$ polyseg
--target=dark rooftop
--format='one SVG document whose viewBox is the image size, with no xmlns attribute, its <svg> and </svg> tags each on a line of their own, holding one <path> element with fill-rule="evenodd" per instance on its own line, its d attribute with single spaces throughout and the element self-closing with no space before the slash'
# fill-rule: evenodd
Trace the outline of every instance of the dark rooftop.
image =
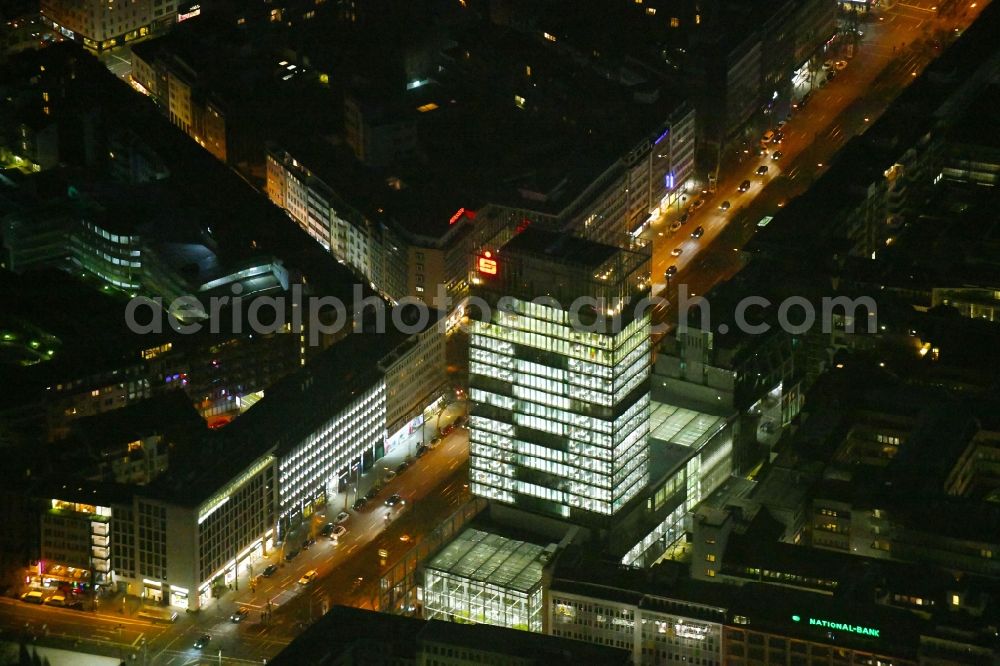
<svg viewBox="0 0 1000 666">
<path fill-rule="evenodd" d="M 468 624 L 419 619 L 335 605 L 331 610 L 296 639 L 269 663 L 279 666 L 300 666 L 305 664 L 348 663 L 370 666 L 424 663 L 420 660 L 428 643 L 515 658 L 542 666 L 613 665 L 624 666 L 631 663 L 631 654 L 625 650 L 520 630 L 481 624 Z"/>
<path fill-rule="evenodd" d="M 544 260 L 573 265 L 585 271 L 595 271 L 621 250 L 617 248 L 567 234 L 549 231 L 534 227 L 530 227 L 502 247 L 501 254 L 520 254 Z"/>
</svg>

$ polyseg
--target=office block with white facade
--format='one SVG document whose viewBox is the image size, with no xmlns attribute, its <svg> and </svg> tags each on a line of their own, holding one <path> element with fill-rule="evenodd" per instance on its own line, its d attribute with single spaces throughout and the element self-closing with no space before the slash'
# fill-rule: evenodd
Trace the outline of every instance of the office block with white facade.
<svg viewBox="0 0 1000 666">
<path fill-rule="evenodd" d="M 145 36 L 176 22 L 179 6 L 189 4 L 178 0 L 43 0 L 41 4 L 42 21 L 64 36 L 80 43 L 90 50 L 100 52 Z"/>
<path fill-rule="evenodd" d="M 472 275 L 473 299 L 481 299 L 485 307 L 470 306 L 471 329 L 470 342 L 470 481 L 475 494 L 528 510 L 577 522 L 604 525 L 647 485 L 648 470 L 649 371 L 650 367 L 649 314 L 635 308 L 634 299 L 644 293 L 649 271 L 649 256 L 531 227 L 500 248 L 476 256 Z"/>
</svg>

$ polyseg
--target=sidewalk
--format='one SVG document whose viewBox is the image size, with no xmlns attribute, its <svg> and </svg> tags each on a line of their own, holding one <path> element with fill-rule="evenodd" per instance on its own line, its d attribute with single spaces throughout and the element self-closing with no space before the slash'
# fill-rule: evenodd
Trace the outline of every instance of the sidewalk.
<svg viewBox="0 0 1000 666">
<path fill-rule="evenodd" d="M 389 470 L 393 472 L 404 462 L 411 462 L 415 459 L 417 450 L 421 443 L 428 444 L 441 433 L 437 428 L 444 429 L 467 413 L 467 403 L 463 400 L 457 400 L 448 404 L 442 412 L 439 419 L 433 417 L 424 423 L 422 438 L 420 431 L 414 432 L 391 452 L 375 462 L 371 469 L 357 477 L 357 488 L 351 482 L 345 492 L 338 492 L 331 496 L 326 512 L 328 519 L 332 519 L 341 511 L 350 511 L 357 497 L 363 497 L 374 487 L 380 488 L 385 485 Z"/>
</svg>

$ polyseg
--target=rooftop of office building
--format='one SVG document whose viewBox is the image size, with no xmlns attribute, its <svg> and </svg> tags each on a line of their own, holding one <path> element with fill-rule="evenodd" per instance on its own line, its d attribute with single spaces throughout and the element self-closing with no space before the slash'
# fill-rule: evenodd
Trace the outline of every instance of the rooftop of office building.
<svg viewBox="0 0 1000 666">
<path fill-rule="evenodd" d="M 650 255 L 647 250 L 631 251 L 531 225 L 518 233 L 492 255 L 495 263 L 492 272 L 483 273 L 481 261 L 473 283 L 482 293 L 500 294 L 528 300 L 544 296 L 552 298 L 564 309 L 571 309 L 577 302 L 577 313 L 584 317 L 595 315 L 592 307 L 604 302 L 609 310 L 617 304 L 625 304 L 614 326 L 626 325 L 641 312 L 631 304 L 648 291 Z M 578 303 L 580 297 L 597 299 L 596 303 Z M 598 316 L 606 316 L 604 309 Z"/>
<path fill-rule="evenodd" d="M 467 624 L 418 619 L 341 606 L 335 606 L 291 643 L 269 663 L 279 666 L 294 666 L 332 662 L 371 666 L 426 663 L 438 655 L 450 662 L 457 660 L 477 660 L 484 651 L 488 658 L 517 658 L 519 663 L 564 666 L 584 664 L 623 666 L 632 662 L 630 654 L 624 650 L 519 630 L 480 624 Z"/>
<path fill-rule="evenodd" d="M 310 361 L 307 365 L 268 388 L 264 397 L 232 423 L 221 430 L 209 432 L 202 444 L 186 452 L 168 472 L 151 486 L 156 495 L 187 505 L 198 505 L 225 483 L 264 455 L 282 456 L 300 444 L 325 422 L 379 384 L 384 374 L 378 363 L 407 339 L 408 334 L 391 325 L 383 332 L 351 332 Z M 436 317 L 424 327 L 438 325 Z"/>
<path fill-rule="evenodd" d="M 96 112 L 116 119 L 111 141 L 120 139 L 126 154 L 109 151 L 108 155 L 96 157 L 97 172 L 130 173 L 130 160 L 136 151 L 142 151 L 144 159 L 154 159 L 164 167 L 165 184 L 193 208 L 199 210 L 202 230 L 210 232 L 213 250 L 223 265 L 237 265 L 254 257 L 276 257 L 283 261 L 294 282 L 307 282 L 312 293 L 337 296 L 346 302 L 353 302 L 351 286 L 357 281 L 349 270 L 335 261 L 297 225 L 249 184 L 195 143 L 158 111 L 152 102 L 138 95 L 106 69 L 97 59 L 69 44 L 58 44 L 49 48 L 21 53 L 8 60 L 5 66 L 10 82 L 27 82 L 40 67 L 44 67 L 47 85 L 64 91 L 59 100 L 74 108 L 73 118 Z M 71 166 L 93 168 L 84 155 L 67 152 L 61 159 Z M 37 84 L 11 84 L 28 89 Z"/>
<path fill-rule="evenodd" d="M 664 133 L 669 117 L 683 105 L 683 98 L 667 80 L 637 69 L 628 81 L 613 81 L 601 73 L 579 68 L 568 54 L 552 47 L 540 36 L 532 36 L 482 21 L 470 21 L 449 29 L 441 48 L 425 47 L 433 72 L 408 82 L 393 71 L 367 83 L 381 91 L 381 106 L 362 104 L 377 125 L 393 121 L 417 127 L 417 155 L 398 158 L 389 167 L 363 167 L 353 162 L 349 150 L 308 150 L 309 136 L 290 131 L 276 138 L 296 156 L 297 150 L 308 156 L 300 160 L 363 213 L 398 225 L 411 234 L 437 238 L 447 232 L 453 214 L 462 208 L 474 211 L 487 202 L 555 216 L 577 206 L 593 181 L 608 169 L 625 169 L 618 160 L 646 139 L 651 142 Z M 343 94 L 365 98 L 365 92 L 352 85 Z M 482 87 L 482 80 L 494 81 L 494 85 Z"/>
</svg>

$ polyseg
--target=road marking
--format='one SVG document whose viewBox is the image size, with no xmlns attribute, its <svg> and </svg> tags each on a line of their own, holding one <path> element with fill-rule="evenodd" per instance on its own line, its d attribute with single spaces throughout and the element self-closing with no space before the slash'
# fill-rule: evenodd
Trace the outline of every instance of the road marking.
<svg viewBox="0 0 1000 666">
<path fill-rule="evenodd" d="M 144 633 L 140 633 L 135 640 L 136 641 L 133 641 L 131 645 L 134 647 L 143 639 L 144 635 Z"/>
</svg>

